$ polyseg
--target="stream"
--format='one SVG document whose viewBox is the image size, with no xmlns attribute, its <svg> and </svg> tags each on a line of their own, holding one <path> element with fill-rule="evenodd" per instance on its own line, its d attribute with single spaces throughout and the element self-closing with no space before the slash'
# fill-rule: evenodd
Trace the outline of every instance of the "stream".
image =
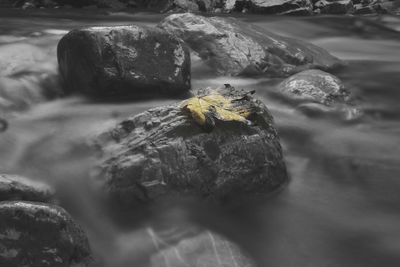
<svg viewBox="0 0 400 267">
<path fill-rule="evenodd" d="M 13 173 L 44 181 L 55 187 L 57 200 L 82 226 L 88 235 L 97 267 L 149 266 L 148 258 L 155 250 L 145 230 L 149 227 L 164 229 L 172 226 L 199 225 L 222 235 L 236 243 L 261 267 L 341 267 L 400 266 L 400 31 L 400 19 L 389 16 L 360 18 L 347 16 L 286 17 L 246 15 L 234 15 L 242 20 L 253 23 L 279 34 L 302 39 L 322 47 L 349 64 L 336 74 L 356 97 L 365 115 L 362 119 L 350 122 L 334 117 L 309 117 L 273 97 L 273 89 L 283 79 L 223 77 L 217 76 L 193 54 L 192 59 L 192 88 L 200 88 L 228 83 L 238 88 L 255 89 L 257 97 L 263 100 L 273 115 L 279 133 L 290 178 L 287 187 L 265 199 L 241 205 L 209 207 L 183 200 L 177 203 L 163 203 L 143 210 L 135 209 L 128 210 L 108 206 L 94 188 L 90 173 L 94 158 L 92 152 L 85 143 L 97 133 L 125 118 L 150 108 L 175 102 L 180 99 L 153 99 L 127 103 L 94 102 L 81 96 L 62 97 L 58 86 L 56 48 L 58 40 L 71 29 L 82 26 L 131 24 L 156 25 L 165 15 L 141 12 L 135 13 L 102 13 L 89 10 L 68 11 L 67 10 L 0 10 L 0 97 L 6 95 L 18 103 L 10 112 L 6 110 L 7 103 L 0 102 L 0 117 L 7 117 L 8 129 L 0 135 L 0 172 Z M 44 83 L 38 77 L 48 77 Z"/>
</svg>

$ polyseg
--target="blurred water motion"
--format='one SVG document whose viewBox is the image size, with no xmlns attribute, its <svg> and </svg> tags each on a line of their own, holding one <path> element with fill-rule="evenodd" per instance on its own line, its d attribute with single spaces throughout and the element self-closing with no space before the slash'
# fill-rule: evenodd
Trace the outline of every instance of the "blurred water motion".
<svg viewBox="0 0 400 267">
<path fill-rule="evenodd" d="M 246 16 L 239 17 L 281 34 L 305 39 L 323 47 L 341 58 L 349 61 L 349 66 L 337 74 L 351 91 L 356 93 L 366 114 L 363 120 L 349 124 L 334 118 L 309 118 L 271 96 L 278 79 L 246 79 L 215 76 L 197 57 L 193 57 L 193 88 L 229 83 L 240 88 L 255 89 L 274 115 L 281 137 L 291 180 L 286 189 L 266 199 L 234 206 L 210 207 L 191 200 L 166 203 L 141 210 L 127 210 L 109 206 L 93 187 L 89 175 L 94 156 L 88 146 L 82 145 L 100 130 L 112 125 L 122 118 L 144 111 L 148 108 L 171 103 L 174 99 L 145 101 L 132 103 L 93 103 L 81 97 L 71 97 L 45 102 L 59 96 L 55 50 L 57 42 L 67 30 L 84 25 L 111 25 L 137 23 L 154 25 L 163 16 L 151 14 L 138 14 L 132 15 L 48 14 L 44 11 L 35 11 L 32 18 L 14 10 L 12 15 L 1 14 L 0 41 L 0 111 L 26 109 L 24 113 L 10 119 L 8 130 L 0 135 L 0 170 L 45 180 L 56 187 L 61 205 L 80 221 L 88 233 L 98 266 L 158 266 L 154 259 L 160 251 L 153 243 L 152 231 L 171 232 L 172 247 L 187 236 L 192 237 L 199 233 L 214 233 L 236 244 L 260 266 L 363 266 L 398 266 L 400 262 L 400 108 L 398 104 L 400 99 L 400 53 L 399 34 L 394 32 L 399 22 L 391 18 L 375 21 L 349 24 L 348 18 L 336 17 L 297 18 Z"/>
</svg>

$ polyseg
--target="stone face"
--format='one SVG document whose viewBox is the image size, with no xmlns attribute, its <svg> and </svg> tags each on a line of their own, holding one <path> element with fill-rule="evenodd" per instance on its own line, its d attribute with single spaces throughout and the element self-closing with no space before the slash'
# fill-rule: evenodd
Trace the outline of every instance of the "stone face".
<svg viewBox="0 0 400 267">
<path fill-rule="evenodd" d="M 46 202 L 50 201 L 54 194 L 53 189 L 49 186 L 43 183 L 35 181 L 30 180 L 27 178 L 15 175 L 4 174 L 0 174 L 0 201 L 9 200 L 22 200 L 33 201 Z"/>
<path fill-rule="evenodd" d="M 190 89 L 190 54 L 185 45 L 175 37 L 159 29 L 139 26 L 121 26 L 117 27 L 95 27 L 71 31 L 61 39 L 58 45 L 58 59 L 60 71 L 66 89 L 70 92 L 79 92 L 96 96 L 132 97 L 136 98 L 142 95 L 152 95 L 157 94 L 172 95 L 182 93 Z"/>
<path fill-rule="evenodd" d="M 263 103 L 227 85 L 227 88 L 218 90 L 225 96 L 237 98 L 238 104 L 249 107 L 253 112 L 249 119 L 251 124 L 235 121 L 224 121 L 215 119 L 214 129 L 207 131 L 183 108 L 182 104 L 178 104 L 152 109 L 121 122 L 117 127 L 100 135 L 96 142 L 101 149 L 100 171 L 96 178 L 101 178 L 105 189 L 112 195 L 123 202 L 130 203 L 145 202 L 162 197 L 184 195 L 217 198 L 270 192 L 284 184 L 287 179 L 287 175 L 278 136 L 273 124 L 273 118 Z M 201 95 L 208 95 L 215 91 L 209 89 L 201 91 Z"/>
<path fill-rule="evenodd" d="M 353 8 L 353 4 L 352 0 L 320 0 L 314 4 L 314 9 L 319 9 L 319 13 L 326 14 L 345 14 L 351 12 Z"/>
<path fill-rule="evenodd" d="M 277 90 L 291 100 L 299 104 L 302 109 L 307 112 L 316 111 L 328 112 L 331 111 L 341 111 L 345 113 L 347 119 L 354 119 L 360 115 L 360 111 L 353 105 L 350 92 L 346 89 L 340 79 L 333 75 L 319 70 L 307 70 L 296 74 L 288 78 L 278 85 Z"/>
<path fill-rule="evenodd" d="M 19 201 L 5 201 L 0 203 L 0 266 L 15 267 L 27 266 L 56 267 L 85 266 L 89 261 L 90 250 L 87 239 L 79 226 L 75 223 L 64 209 L 49 204 Z"/>
<path fill-rule="evenodd" d="M 248 3 L 250 11 L 254 13 L 276 14 L 283 13 L 291 12 L 300 8 L 309 10 L 308 14 L 312 14 L 312 4 L 310 0 L 250 0 Z"/>
<path fill-rule="evenodd" d="M 265 74 L 271 76 L 284 77 L 303 70 L 311 68 L 317 68 L 325 70 L 333 69 L 343 65 L 341 61 L 323 49 L 305 42 L 287 37 L 283 37 L 267 31 L 265 29 L 231 18 L 209 17 L 198 16 L 190 13 L 170 15 L 161 22 L 158 26 L 183 39 L 207 64 L 215 69 L 218 74 L 227 75 L 256 75 Z"/>
</svg>

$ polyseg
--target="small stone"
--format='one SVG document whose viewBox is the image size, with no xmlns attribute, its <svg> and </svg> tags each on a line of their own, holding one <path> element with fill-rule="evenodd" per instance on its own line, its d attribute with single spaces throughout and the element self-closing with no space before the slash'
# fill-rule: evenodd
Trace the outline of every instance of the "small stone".
<svg viewBox="0 0 400 267">
<path fill-rule="evenodd" d="M 339 111 L 343 114 L 345 119 L 349 120 L 357 118 L 361 115 L 361 111 L 354 105 L 351 94 L 345 87 L 339 78 L 333 75 L 320 70 L 307 70 L 296 74 L 284 80 L 277 87 L 277 91 L 285 96 L 289 100 L 299 105 L 298 108 L 308 115 L 313 116 L 326 112 Z"/>
</svg>

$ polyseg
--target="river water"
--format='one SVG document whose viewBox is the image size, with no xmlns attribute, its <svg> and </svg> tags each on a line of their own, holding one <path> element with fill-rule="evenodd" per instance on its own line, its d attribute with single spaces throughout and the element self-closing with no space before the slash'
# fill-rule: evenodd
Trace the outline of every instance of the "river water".
<svg viewBox="0 0 400 267">
<path fill-rule="evenodd" d="M 96 261 L 95 266 L 148 266 L 148 258 L 155 250 L 142 230 L 148 227 L 169 227 L 187 223 L 196 224 L 221 234 L 236 243 L 262 267 L 335 266 L 394 266 L 400 266 L 400 120 L 400 33 L 400 20 L 392 17 L 360 19 L 352 17 L 268 17 L 239 15 L 240 19 L 251 22 L 277 33 L 306 40 L 322 47 L 348 62 L 348 66 L 336 74 L 356 96 L 365 116 L 358 121 L 348 122 L 336 117 L 307 117 L 292 107 L 275 99 L 272 92 L 281 79 L 216 77 L 195 55 L 192 60 L 192 88 L 215 86 L 227 83 L 239 88 L 254 89 L 273 114 L 279 132 L 291 180 L 285 189 L 255 203 L 211 208 L 189 202 L 169 203 L 143 210 L 121 210 L 117 207 L 109 207 L 93 187 L 90 174 L 94 156 L 84 142 L 101 130 L 130 115 L 136 114 L 149 108 L 174 102 L 178 99 L 158 99 L 129 103 L 96 103 L 79 96 L 61 97 L 57 81 L 57 63 L 55 53 L 57 42 L 68 30 L 85 25 L 113 25 L 128 24 L 155 25 L 164 15 L 143 13 L 95 13 L 91 11 L 34 11 L 0 10 L 0 94 L 10 96 L 19 104 L 6 113 L 3 104 L 3 116 L 9 119 L 9 129 L 0 135 L 0 171 L 20 174 L 47 182 L 56 188 L 58 202 L 73 215 L 87 232 Z M 49 78 L 42 81 L 43 75 Z"/>
</svg>

